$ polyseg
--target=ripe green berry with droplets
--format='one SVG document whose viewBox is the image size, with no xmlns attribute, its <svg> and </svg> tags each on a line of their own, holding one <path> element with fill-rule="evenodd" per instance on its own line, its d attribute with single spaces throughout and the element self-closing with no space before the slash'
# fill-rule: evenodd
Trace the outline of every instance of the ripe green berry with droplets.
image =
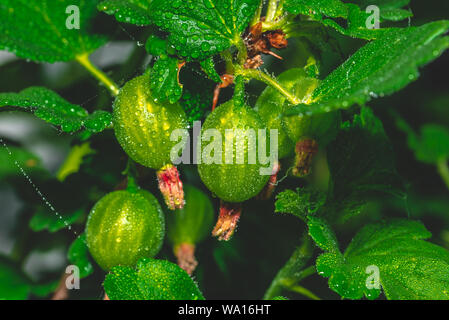
<svg viewBox="0 0 449 320">
<path fill-rule="evenodd" d="M 171 164 L 170 155 L 170 151 L 178 142 L 170 140 L 170 135 L 173 130 L 187 128 L 187 121 L 185 113 L 178 103 L 159 103 L 153 99 L 150 89 L 150 75 L 147 73 L 129 81 L 121 90 L 115 101 L 113 109 L 113 122 L 116 137 L 122 147 L 129 156 L 135 161 L 147 167 L 158 170 L 166 165 Z"/>
<path fill-rule="evenodd" d="M 234 130 L 245 130 L 251 129 L 255 131 L 256 137 L 259 129 L 266 129 L 266 125 L 256 111 L 245 105 L 236 106 L 233 99 L 216 108 L 207 118 L 202 128 L 202 136 L 204 140 L 204 133 L 210 129 L 215 129 L 220 133 L 221 143 L 217 144 L 212 142 L 207 143 L 203 141 L 201 145 L 202 162 L 198 166 L 198 170 L 201 178 L 204 183 L 216 196 L 225 201 L 230 202 L 243 202 L 257 195 L 263 188 L 269 179 L 269 175 L 262 175 L 259 169 L 268 167 L 270 164 L 262 165 L 257 156 L 257 149 L 258 141 L 252 146 L 248 144 L 248 138 Z M 233 130 L 235 134 L 234 141 L 227 144 L 232 145 L 232 159 L 231 163 L 227 163 L 226 154 L 226 140 L 225 136 L 226 130 Z M 237 164 L 237 154 L 236 150 L 239 143 L 242 148 L 243 164 Z M 248 154 L 255 157 L 255 164 L 250 164 L 248 160 Z M 213 155 L 214 160 L 210 163 L 205 163 L 206 157 Z M 214 146 L 217 146 L 217 156 L 210 148 Z"/>
<path fill-rule="evenodd" d="M 184 204 L 182 186 L 177 169 L 173 166 L 170 158 L 172 148 L 180 142 L 170 140 L 171 132 L 177 129 L 186 129 L 188 125 L 185 113 L 179 103 L 160 103 L 153 98 L 150 88 L 150 72 L 147 73 L 131 80 L 122 88 L 114 103 L 113 114 L 114 131 L 118 141 L 127 154 L 135 161 L 147 167 L 158 170 L 159 186 L 167 204 L 170 209 L 182 208 Z"/>
<path fill-rule="evenodd" d="M 271 87 L 267 87 L 261 94 L 256 103 L 255 107 L 262 119 L 266 121 L 269 129 L 277 129 L 279 133 L 278 141 L 279 147 L 279 158 L 283 158 L 292 154 L 295 150 L 295 145 L 299 140 L 308 138 L 316 140 L 320 148 L 324 148 L 336 136 L 340 123 L 340 114 L 337 112 L 324 113 L 311 116 L 283 116 L 284 112 L 293 107 L 286 99 L 283 95 Z M 286 71 L 279 75 L 277 79 L 280 84 L 301 100 L 301 104 L 310 102 L 312 92 L 319 85 L 319 80 L 308 77 L 304 70 L 299 68 L 294 68 Z"/>
<path fill-rule="evenodd" d="M 178 265 L 191 275 L 197 264 L 194 253 L 196 245 L 205 239 L 210 233 L 212 229 L 214 216 L 213 207 L 212 203 L 208 196 L 194 186 L 188 185 L 184 186 L 186 204 L 184 208 L 176 210 L 173 214 L 167 215 L 167 237 L 172 244 L 174 253 L 178 260 Z"/>
<path fill-rule="evenodd" d="M 161 208 L 156 198 L 150 192 L 143 190 L 130 189 L 112 192 L 100 199 L 91 210 L 86 225 L 86 239 L 89 250 L 96 262 L 105 270 L 117 265 L 128 266 L 134 266 L 140 258 L 155 256 L 159 251 L 163 242 L 165 231 L 165 219 Z"/>
</svg>

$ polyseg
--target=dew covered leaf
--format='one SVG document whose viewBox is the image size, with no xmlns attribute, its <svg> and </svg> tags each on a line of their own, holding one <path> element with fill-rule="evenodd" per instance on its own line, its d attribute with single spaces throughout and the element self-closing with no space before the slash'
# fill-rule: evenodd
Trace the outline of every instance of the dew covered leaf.
<svg viewBox="0 0 449 320">
<path fill-rule="evenodd" d="M 104 287 L 108 297 L 112 300 L 204 300 L 203 296 L 195 282 L 190 277 L 187 273 L 175 264 L 165 260 L 157 260 L 144 258 L 139 261 L 136 269 L 121 266 L 113 267 L 104 282 Z"/>
<path fill-rule="evenodd" d="M 435 299 L 449 299 L 449 252 L 441 247 L 423 240 L 430 238 L 431 234 L 421 223 L 409 220 L 391 220 L 368 225 L 362 228 L 353 239 L 343 254 L 336 250 L 326 252 L 317 258 L 316 267 L 319 274 L 329 278 L 329 287 L 344 298 L 353 299 L 360 299 L 364 296 L 370 299 L 376 299 L 380 294 L 381 288 L 388 299 L 396 300 Z"/>
<path fill-rule="evenodd" d="M 410 0 L 357 0 L 353 2 L 361 7 L 361 9 L 364 10 L 369 6 L 373 5 L 377 6 L 380 10 L 380 15 L 381 19 L 385 20 L 394 21 L 400 21 L 413 16 L 412 12 L 403 8 L 409 5 Z"/>
<path fill-rule="evenodd" d="M 222 82 L 220 75 L 217 72 L 215 68 L 215 64 L 212 56 L 206 59 L 201 61 L 200 62 L 201 68 L 205 73 L 208 77 L 210 79 L 215 82 L 220 83 Z"/>
<path fill-rule="evenodd" d="M 260 4 L 260 0 L 153 0 L 150 5 L 149 13 L 152 21 L 163 30 L 169 33 L 168 40 L 170 44 L 176 48 L 180 56 L 196 59 L 203 60 L 217 53 L 227 49 L 240 40 L 240 34 L 244 31 Z"/>
<path fill-rule="evenodd" d="M 14 53 L 18 56 L 38 62 L 46 62 L 69 61 L 82 54 L 90 53 L 106 43 L 106 38 L 99 35 L 89 34 L 92 19 L 97 12 L 96 8 L 97 0 L 41 0 L 37 1 L 15 0 L 3 0 L 0 4 L 0 48 Z M 79 10 L 80 29 L 68 29 L 65 22 L 73 23 L 74 17 L 70 16 L 76 11 L 69 11 L 77 6 Z"/>
<path fill-rule="evenodd" d="M 38 207 L 35 213 L 31 219 L 29 225 L 32 230 L 36 232 L 47 230 L 52 233 L 56 232 L 62 229 L 66 228 L 76 222 L 84 213 L 81 209 L 73 211 L 69 213 L 59 213 L 57 214 L 46 207 Z"/>
<path fill-rule="evenodd" d="M 110 15 L 114 15 L 117 21 L 129 23 L 134 24 L 140 26 L 145 26 L 151 24 L 151 21 L 149 13 L 149 7 L 151 0 L 107 0 L 101 2 L 98 6 L 98 10 L 102 11 Z"/>
<path fill-rule="evenodd" d="M 148 300 L 205 300 L 197 285 L 186 272 L 177 265 L 166 260 L 142 259 L 138 264 L 138 285 L 140 290 L 146 298 Z"/>
<path fill-rule="evenodd" d="M 170 57 L 163 55 L 156 61 L 151 71 L 150 83 L 150 87 L 153 97 L 158 100 L 162 102 L 169 101 L 170 103 L 174 103 L 179 100 L 182 94 L 183 85 L 179 83 L 178 75 L 180 68 L 179 62 L 177 58 Z"/>
<path fill-rule="evenodd" d="M 335 233 L 330 228 L 326 221 L 319 217 L 309 216 L 307 221 L 308 229 L 309 234 L 313 240 L 314 240 L 318 247 L 325 251 L 338 252 L 338 242 Z"/>
<path fill-rule="evenodd" d="M 301 14 L 311 16 L 317 20 L 321 20 L 325 17 L 342 18 L 347 18 L 348 12 L 346 5 L 342 1 L 338 0 L 285 0 L 284 5 L 284 9 L 288 12 L 295 14 Z"/>
<path fill-rule="evenodd" d="M 105 278 L 103 285 L 106 293 L 111 300 L 143 300 L 145 299 L 139 289 L 137 284 L 138 280 L 137 271 L 132 268 L 124 266 L 117 266 L 112 268 Z"/>
<path fill-rule="evenodd" d="M 360 115 L 355 115 L 352 122 L 348 121 L 344 123 L 335 141 L 328 146 L 328 160 L 331 177 L 331 191 L 325 205 L 329 209 L 325 211 L 329 214 L 336 214 L 333 218 L 340 222 L 344 222 L 351 217 L 359 213 L 362 207 L 366 202 L 387 194 L 393 195 L 401 198 L 405 197 L 403 181 L 398 175 L 394 163 L 394 153 L 390 142 L 383 128 L 382 122 L 374 115 L 371 109 L 365 107 L 361 109 Z"/>
<path fill-rule="evenodd" d="M 86 242 L 86 236 L 84 233 L 78 237 L 71 245 L 68 252 L 68 259 L 70 263 L 77 266 L 80 270 L 80 278 L 84 278 L 88 276 L 93 273 L 93 267 L 90 261 L 88 248 Z"/>
<path fill-rule="evenodd" d="M 101 132 L 111 125 L 112 118 L 111 114 L 105 111 L 96 111 L 90 114 L 84 109 L 78 105 L 71 104 L 54 92 L 48 89 L 41 87 L 30 87 L 18 93 L 0 93 L 0 107 L 9 107 L 20 108 L 32 112 L 39 118 L 56 126 L 60 126 L 63 132 L 75 132 L 84 128 L 93 133 Z"/>
<path fill-rule="evenodd" d="M 290 115 L 306 113 L 321 113 L 343 108 L 348 108 L 354 104 L 362 105 L 376 97 L 389 95 L 403 88 L 411 82 L 417 79 L 419 75 L 418 68 L 432 61 L 441 55 L 449 46 L 449 37 L 441 37 L 449 28 L 449 21 L 439 21 L 429 23 L 419 27 L 399 28 L 389 29 L 377 39 L 367 44 L 359 50 L 344 63 L 321 82 L 313 94 L 313 102 L 308 105 L 297 105 L 285 114 Z"/>
<path fill-rule="evenodd" d="M 389 32 L 393 29 L 391 28 L 368 29 L 366 25 L 370 18 L 371 14 L 366 12 L 362 10 L 356 5 L 349 3 L 348 2 L 347 7 L 348 13 L 346 27 L 342 27 L 340 24 L 333 20 L 329 19 L 322 21 L 324 25 L 331 27 L 342 34 L 350 37 L 363 39 L 370 40 L 376 39 L 380 37 L 385 33 Z"/>
<path fill-rule="evenodd" d="M 275 212 L 284 213 L 289 213 L 294 215 L 302 219 L 305 219 L 307 215 L 311 214 L 317 210 L 323 203 L 325 199 L 325 194 L 321 192 L 304 188 L 297 188 L 296 191 L 290 190 L 288 189 L 277 194 L 276 197 L 275 208 Z"/>
</svg>

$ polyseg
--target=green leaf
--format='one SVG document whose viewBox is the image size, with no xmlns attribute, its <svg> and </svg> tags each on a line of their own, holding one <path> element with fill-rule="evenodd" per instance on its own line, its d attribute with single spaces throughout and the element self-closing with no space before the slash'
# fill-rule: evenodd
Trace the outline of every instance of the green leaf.
<svg viewBox="0 0 449 320">
<path fill-rule="evenodd" d="M 145 47 L 147 52 L 151 55 L 155 57 L 165 55 L 167 55 L 167 41 L 158 37 L 159 36 L 152 35 L 147 39 Z"/>
<path fill-rule="evenodd" d="M 290 115 L 297 114 L 329 112 L 341 108 L 348 108 L 354 104 L 362 105 L 375 97 L 382 97 L 393 93 L 403 88 L 411 82 L 417 79 L 419 75 L 418 68 L 430 62 L 440 56 L 449 46 L 449 37 L 439 37 L 449 29 L 449 21 L 439 21 L 426 24 L 422 26 L 402 29 L 390 29 L 376 40 L 369 43 L 360 49 L 344 63 L 321 82 L 313 94 L 313 103 L 308 105 L 299 105 L 291 109 L 286 113 Z"/>
<path fill-rule="evenodd" d="M 339 24 L 335 21 L 330 19 L 323 21 L 323 25 L 324 24 L 333 28 L 344 35 L 349 36 L 355 38 L 359 38 L 368 40 L 377 39 L 383 34 L 392 30 L 388 28 L 370 29 L 366 27 L 367 18 L 369 20 L 370 14 L 363 11 L 356 5 L 348 3 L 347 5 L 348 13 L 347 22 L 347 26 L 348 27 L 344 28 Z"/>
<path fill-rule="evenodd" d="M 386 9 L 381 11 L 381 18 L 385 20 L 394 21 L 400 21 L 413 17 L 413 13 L 411 11 L 403 9 Z"/>
<path fill-rule="evenodd" d="M 107 40 L 102 36 L 89 34 L 92 19 L 96 13 L 97 0 L 43 0 L 37 1 L 15 0 L 3 0 L 0 4 L 0 48 L 15 53 L 17 56 L 39 62 L 50 62 L 75 60 L 76 56 L 92 52 L 104 44 Z M 72 11 L 66 12 L 73 5 L 79 8 L 80 29 L 67 29 L 66 22 L 73 22 Z"/>
<path fill-rule="evenodd" d="M 180 103 L 186 113 L 189 123 L 193 124 L 194 121 L 197 121 L 203 118 L 207 110 L 209 110 L 212 104 L 212 99 L 205 93 L 193 93 L 188 90 L 184 90 L 184 92 L 181 98 Z"/>
<path fill-rule="evenodd" d="M 410 0 L 358 0 L 354 2 L 362 8 L 360 9 L 365 10 L 369 6 L 374 5 L 380 8 L 380 16 L 383 20 L 396 21 L 400 21 L 413 16 L 412 11 L 403 9 L 402 8 L 409 5 Z"/>
<path fill-rule="evenodd" d="M 445 127 L 434 124 L 426 124 L 421 127 L 419 136 L 417 135 L 409 125 L 402 119 L 398 118 L 397 121 L 398 127 L 407 134 L 408 145 L 414 152 L 417 160 L 425 163 L 432 164 L 449 159 L 449 130 Z"/>
<path fill-rule="evenodd" d="M 164 260 L 143 259 L 139 264 L 138 269 L 139 288 L 147 300 L 205 300 L 197 285 L 193 281 L 188 274 L 177 265 L 168 261 Z"/>
<path fill-rule="evenodd" d="M 3 181 L 6 177 L 10 176 L 14 176 L 20 174 L 20 170 L 19 167 L 24 169 L 27 174 L 30 175 L 41 173 L 46 173 L 41 161 L 38 157 L 31 153 L 21 148 L 10 146 L 5 147 L 4 145 L 0 144 L 0 181 Z"/>
<path fill-rule="evenodd" d="M 382 123 L 369 108 L 363 107 L 359 116 L 355 115 L 353 121 L 344 123 L 336 139 L 328 148 L 328 161 L 332 182 L 330 195 L 325 205 L 336 211 L 326 210 L 328 214 L 334 214 L 343 222 L 360 212 L 362 206 L 368 201 L 376 198 L 380 195 L 389 194 L 404 198 L 404 188 L 402 180 L 397 174 L 394 164 L 394 154 L 390 143 L 384 131 Z"/>
<path fill-rule="evenodd" d="M 34 214 L 29 223 L 31 229 L 36 232 L 47 230 L 52 233 L 53 233 L 70 226 L 74 223 L 83 215 L 84 211 L 83 209 L 76 210 L 67 214 L 57 213 L 51 211 L 46 207 L 38 207 L 35 214 Z"/>
<path fill-rule="evenodd" d="M 321 20 L 325 17 L 334 17 L 347 18 L 348 12 L 346 5 L 342 1 L 338 0 L 285 0 L 284 5 L 284 10 L 293 14 L 301 14 L 311 16 L 316 20 Z"/>
<path fill-rule="evenodd" d="M 276 198 L 275 207 L 275 212 L 284 213 L 289 213 L 294 215 L 304 220 L 306 217 L 308 215 L 315 212 L 323 203 L 325 199 L 325 194 L 317 191 L 311 190 L 304 188 L 297 188 L 296 192 L 292 190 L 286 190 L 277 194 Z"/>
<path fill-rule="evenodd" d="M 62 182 L 70 175 L 79 171 L 84 158 L 89 155 L 96 152 L 90 148 L 90 142 L 84 142 L 83 144 L 77 145 L 72 146 L 72 147 L 64 162 L 58 170 L 56 174 L 57 179 Z"/>
<path fill-rule="evenodd" d="M 35 284 L 31 286 L 31 292 L 32 294 L 42 298 L 45 298 L 56 290 L 61 280 L 57 279 L 48 283 L 40 284 Z"/>
<path fill-rule="evenodd" d="M 138 280 L 137 271 L 133 268 L 121 266 L 117 266 L 112 268 L 109 274 L 107 275 L 103 284 L 106 293 L 111 300 L 144 300 L 145 298 L 140 291 L 137 284 Z"/>
<path fill-rule="evenodd" d="M 186 272 L 176 265 L 168 261 L 162 260 L 148 259 L 144 258 L 139 261 L 137 265 L 137 270 L 127 267 L 118 266 L 113 268 L 107 276 L 104 282 L 104 288 L 109 298 L 113 300 L 203 300 L 204 298 L 197 286 Z"/>
<path fill-rule="evenodd" d="M 318 258 L 316 264 L 318 273 L 329 278 L 329 287 L 344 298 L 359 299 L 364 295 L 371 300 L 378 297 L 380 293 L 380 286 L 376 289 L 376 274 L 378 269 L 379 283 L 388 299 L 405 299 L 409 300 L 420 299 L 449 299 L 449 279 L 447 275 L 449 271 L 449 252 L 443 248 L 423 240 L 428 239 L 431 235 L 421 223 L 407 220 L 395 220 L 384 222 L 368 225 L 358 232 L 347 248 L 344 254 L 325 253 Z M 367 283 L 373 285 L 368 288 Z"/>
<path fill-rule="evenodd" d="M 181 98 L 183 86 L 179 82 L 178 77 L 179 67 L 179 63 L 178 59 L 166 56 L 161 56 L 155 63 L 151 71 L 151 82 L 150 87 L 152 94 L 154 98 L 160 100 L 161 102 L 168 101 L 171 103 L 175 103 L 177 101 Z"/>
<path fill-rule="evenodd" d="M 0 256 L 0 300 L 22 300 L 27 299 L 31 287 L 31 283 L 27 276 L 21 271 L 19 267 L 9 260 L 8 258 Z"/>
<path fill-rule="evenodd" d="M 308 226 L 309 234 L 315 242 L 322 250 L 327 251 L 334 252 L 338 252 L 338 242 L 335 233 L 330 228 L 326 221 L 325 222 L 322 218 L 310 216 L 309 215 L 307 224 Z"/>
<path fill-rule="evenodd" d="M 98 10 L 102 11 L 110 15 L 114 15 L 117 21 L 129 23 L 141 26 L 145 26 L 151 24 L 151 21 L 149 13 L 149 7 L 151 0 L 107 0 L 101 2 L 98 6 Z"/>
<path fill-rule="evenodd" d="M 80 270 L 80 278 L 84 278 L 88 276 L 93 273 L 93 267 L 90 261 L 89 257 L 88 248 L 86 242 L 86 237 L 84 233 L 78 237 L 71 245 L 68 252 L 68 259 L 72 264 L 77 266 Z"/>
<path fill-rule="evenodd" d="M 62 131 L 67 132 L 74 132 L 78 131 L 84 127 L 84 128 L 93 133 L 101 132 L 111 125 L 112 119 L 112 115 L 105 111 L 97 111 L 89 115 L 87 111 L 81 107 L 70 103 L 51 90 L 41 87 L 30 87 L 18 93 L 0 93 L 0 107 L 14 107 L 21 108 L 33 112 L 36 116 L 45 121 L 57 126 L 61 126 Z"/>
<path fill-rule="evenodd" d="M 209 79 L 210 79 L 215 82 L 220 83 L 222 82 L 220 75 L 217 72 L 215 68 L 215 63 L 212 56 L 207 59 L 200 61 L 200 64 L 203 71 L 205 72 Z"/>
<path fill-rule="evenodd" d="M 240 34 L 245 30 L 261 2 L 258 0 L 191 0 L 187 1 L 179 0 L 153 0 L 150 5 L 150 16 L 152 21 L 163 30 L 169 32 L 168 40 L 171 45 L 175 47 L 181 56 L 196 59 L 203 60 L 217 53 L 225 50 L 241 41 Z"/>
</svg>

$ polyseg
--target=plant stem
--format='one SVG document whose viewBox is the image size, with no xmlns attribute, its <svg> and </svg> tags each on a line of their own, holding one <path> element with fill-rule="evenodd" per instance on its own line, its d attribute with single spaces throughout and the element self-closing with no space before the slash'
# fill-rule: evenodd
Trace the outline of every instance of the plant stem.
<svg viewBox="0 0 449 320">
<path fill-rule="evenodd" d="M 137 170 L 134 161 L 130 158 L 128 158 L 128 160 L 126 168 L 123 174 L 128 176 L 127 177 L 127 187 L 126 189 L 131 192 L 136 192 L 139 188 L 137 181 Z"/>
<path fill-rule="evenodd" d="M 313 252 L 313 248 L 311 239 L 306 232 L 303 236 L 303 240 L 301 246 L 297 248 L 284 266 L 280 269 L 267 290 L 264 296 L 264 300 L 269 300 L 281 294 L 283 289 L 288 289 L 295 286 L 303 279 L 317 272 L 314 266 L 304 268 L 305 265 L 311 257 Z"/>
<path fill-rule="evenodd" d="M 284 10 L 283 11 L 284 1 L 286 0 L 280 0 L 279 2 L 276 10 L 274 19 L 276 20 L 283 14 Z"/>
<path fill-rule="evenodd" d="M 253 69 L 245 69 L 240 71 L 244 76 L 248 78 L 252 78 L 263 82 L 277 90 L 286 97 L 290 104 L 296 105 L 298 104 L 302 101 L 294 95 L 292 94 L 278 83 L 276 79 L 274 79 L 269 75 L 259 70 Z"/>
<path fill-rule="evenodd" d="M 447 159 L 443 158 L 437 162 L 437 167 L 438 171 L 446 186 L 449 190 L 449 168 L 448 166 Z"/>
<path fill-rule="evenodd" d="M 261 0 L 260 3 L 260 4 L 250 24 L 250 27 L 254 26 L 256 24 L 260 21 L 262 9 L 263 7 L 263 1 Z"/>
<path fill-rule="evenodd" d="M 234 43 L 237 48 L 238 52 L 237 59 L 240 66 L 243 66 L 245 63 L 247 59 L 247 49 L 245 44 L 241 38 L 239 37 L 235 39 Z"/>
<path fill-rule="evenodd" d="M 76 57 L 76 60 L 84 67 L 96 78 L 102 83 L 103 83 L 113 96 L 117 96 L 119 92 L 119 87 L 103 72 L 93 65 L 89 59 L 89 55 L 86 53 Z"/>
<path fill-rule="evenodd" d="M 313 300 L 322 300 L 308 289 L 298 285 L 296 285 L 288 288 L 288 289 L 292 291 L 303 295 Z"/>
<path fill-rule="evenodd" d="M 270 0 L 268 4 L 265 21 L 269 23 L 275 19 L 276 12 L 278 8 L 278 6 L 279 0 Z"/>
</svg>

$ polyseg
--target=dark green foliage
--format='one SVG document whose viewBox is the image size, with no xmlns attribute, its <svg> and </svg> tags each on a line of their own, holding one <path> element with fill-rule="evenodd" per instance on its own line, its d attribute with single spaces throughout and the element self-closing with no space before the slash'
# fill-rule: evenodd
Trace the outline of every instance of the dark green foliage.
<svg viewBox="0 0 449 320">
<path fill-rule="evenodd" d="M 0 5 L 0 49 L 16 55 L 0 54 L 0 249 L 0 299 L 51 298 L 56 290 L 64 295 L 65 267 L 72 264 L 80 267 L 81 289 L 68 292 L 71 299 L 97 299 L 105 293 L 112 300 L 162 299 L 191 300 L 230 298 L 279 300 L 294 299 L 449 299 L 449 221 L 448 217 L 449 157 L 447 54 L 449 22 L 443 14 L 449 10 L 447 1 L 371 0 L 37 0 L 1 0 Z M 231 164 L 219 153 L 216 163 L 172 166 L 172 150 L 187 145 L 170 139 L 175 129 L 196 133 L 192 123 L 203 119 L 202 129 L 217 129 L 223 139 L 228 129 L 279 129 L 277 175 L 261 175 L 260 147 L 243 150 L 244 162 L 255 153 L 256 163 L 236 164 L 235 140 Z M 168 214 L 167 243 L 163 244 L 165 215 L 152 193 L 157 190 L 155 170 L 164 196 L 180 209 Z M 367 22 L 374 17 L 366 8 L 374 4 L 380 9 L 380 29 L 369 29 Z M 92 86 L 85 79 L 87 70 L 105 87 Z M 203 137 L 201 151 L 211 156 L 211 140 Z M 228 241 L 238 224 L 239 233 L 229 241 L 217 243 L 210 231 Z M 292 177 L 300 166 L 310 168 L 302 178 Z M 197 140 L 189 141 L 191 161 Z M 221 205 L 215 229 L 213 213 Z M 90 56 L 110 39 L 112 43 Z M 437 59 L 423 73 L 421 68 Z M 181 267 L 195 274 L 195 281 Z M 175 255 L 181 268 L 172 263 Z"/>
<path fill-rule="evenodd" d="M 76 58 L 76 56 L 92 52 L 101 46 L 106 42 L 106 38 L 89 32 L 92 18 L 96 15 L 97 0 L 61 0 L 57 1 L 49 0 L 42 0 L 30 2 L 25 0 L 4 0 L 0 5 L 0 48 L 14 53 L 19 57 L 41 62 L 69 61 Z M 66 22 L 70 15 L 66 13 L 67 8 L 73 5 L 78 6 L 80 13 L 80 30 L 66 28 Z"/>
</svg>

